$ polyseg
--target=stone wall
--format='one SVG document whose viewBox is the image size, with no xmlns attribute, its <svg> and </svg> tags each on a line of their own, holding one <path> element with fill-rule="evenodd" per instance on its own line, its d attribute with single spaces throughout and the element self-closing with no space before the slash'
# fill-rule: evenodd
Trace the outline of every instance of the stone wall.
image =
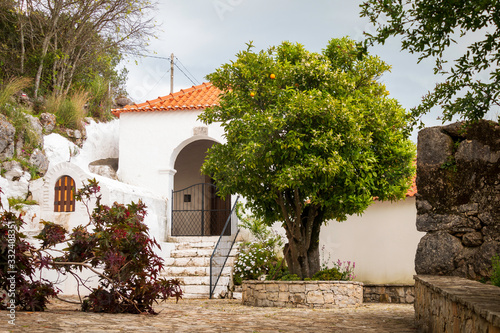
<svg viewBox="0 0 500 333">
<path fill-rule="evenodd" d="M 321 308 L 341 308 L 361 305 L 363 301 L 363 283 L 350 281 L 244 281 L 242 285 L 242 301 L 244 305 L 268 307 L 298 307 Z"/>
<path fill-rule="evenodd" d="M 402 284 L 364 284 L 363 289 L 363 303 L 395 303 L 410 304 L 414 302 L 414 285 Z"/>
<path fill-rule="evenodd" d="M 454 332 L 473 333 L 477 332 L 500 333 L 500 288 L 495 286 L 485 284 L 458 277 L 428 276 L 415 276 L 415 314 L 416 324 L 420 332 Z"/>
<path fill-rule="evenodd" d="M 472 124 L 460 122 L 446 126 L 431 127 L 421 130 L 418 136 L 417 169 L 417 229 L 427 233 L 421 240 L 418 246 L 415 259 L 415 271 L 419 274 L 459 276 L 476 280 L 488 278 L 491 268 L 491 259 L 493 255 L 500 253 L 500 126 L 495 122 L 483 120 Z"/>
</svg>

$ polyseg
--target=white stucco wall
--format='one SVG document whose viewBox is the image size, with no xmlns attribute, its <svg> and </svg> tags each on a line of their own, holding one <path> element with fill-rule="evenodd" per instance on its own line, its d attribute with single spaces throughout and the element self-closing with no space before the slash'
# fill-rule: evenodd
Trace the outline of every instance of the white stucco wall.
<svg viewBox="0 0 500 333">
<path fill-rule="evenodd" d="M 173 177 L 175 173 L 174 166 L 176 156 L 185 146 L 191 142 L 202 139 L 223 142 L 223 130 L 217 123 L 207 126 L 196 119 L 202 111 L 179 111 L 153 112 L 137 112 L 121 113 L 120 119 L 119 164 L 118 176 L 120 180 L 126 183 L 146 188 L 170 199 L 173 183 Z M 206 126 L 206 134 L 194 129 Z"/>
<path fill-rule="evenodd" d="M 362 216 L 350 216 L 347 221 L 341 223 L 333 221 L 322 227 L 320 235 L 320 248 L 324 246 L 324 257 L 330 256 L 331 260 L 352 261 L 356 263 L 355 273 L 357 277 L 356 280 L 367 283 L 406 283 L 413 284 L 414 266 L 414 259 L 418 243 L 424 234 L 416 230 L 416 218 L 415 197 L 408 197 L 403 201 L 393 202 L 374 202 L 365 212 Z"/>
<path fill-rule="evenodd" d="M 355 280 L 366 283 L 387 284 L 413 284 L 414 266 L 415 253 L 420 239 L 424 234 L 416 230 L 416 218 L 415 197 L 409 197 L 404 200 L 392 203 L 375 201 L 361 216 L 350 216 L 347 221 L 341 222 L 331 221 L 322 226 L 320 233 L 320 262 L 322 263 L 329 259 L 328 266 L 333 267 L 332 263 L 338 260 L 355 262 L 356 267 L 354 272 L 356 276 Z M 284 229 L 278 224 L 274 224 L 273 228 L 286 239 Z"/>
</svg>

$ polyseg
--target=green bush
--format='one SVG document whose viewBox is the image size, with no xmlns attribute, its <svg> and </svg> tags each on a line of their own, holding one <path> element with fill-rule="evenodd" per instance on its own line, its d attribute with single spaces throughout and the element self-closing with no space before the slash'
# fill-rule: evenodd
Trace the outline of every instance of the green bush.
<svg viewBox="0 0 500 333">
<path fill-rule="evenodd" d="M 287 270 L 284 275 L 279 278 L 275 279 L 281 281 L 300 281 L 301 279 L 298 275 L 294 274 L 290 274 Z"/>
<path fill-rule="evenodd" d="M 272 268 L 278 265 L 279 260 L 273 248 L 269 246 L 265 243 L 256 242 L 252 243 L 247 243 L 239 254 L 235 263 L 234 268 L 233 280 L 235 285 L 240 285 L 243 280 L 256 280 L 261 276 L 269 273 Z"/>
<path fill-rule="evenodd" d="M 283 275 L 284 268 L 282 262 L 278 255 L 278 249 L 282 244 L 281 236 L 278 235 L 262 221 L 251 216 L 243 216 L 241 213 L 242 205 L 237 206 L 237 213 L 240 220 L 240 225 L 244 228 L 249 230 L 255 240 L 251 242 L 244 243 L 238 255 L 234 266 L 233 281 L 235 285 L 240 285 L 243 280 L 255 280 L 264 275 L 275 276 L 280 271 L 279 276 Z"/>
<path fill-rule="evenodd" d="M 112 102 L 110 97 L 109 84 L 105 79 L 98 75 L 97 74 L 90 83 L 88 87 L 90 97 L 88 102 L 89 108 L 89 116 L 90 116 L 101 121 L 110 121 L 113 117 L 110 111 Z"/>
<path fill-rule="evenodd" d="M 319 271 L 312 276 L 311 280 L 319 280 L 323 281 L 334 280 L 338 281 L 342 279 L 342 275 L 336 267 L 328 269 L 326 269 Z"/>
<path fill-rule="evenodd" d="M 57 124 L 63 127 L 71 129 L 77 129 L 81 130 L 83 125 L 83 119 L 86 113 L 85 106 L 88 100 L 88 93 L 82 90 L 74 92 L 71 96 L 53 95 L 47 99 L 46 108 L 47 111 L 55 114 Z"/>
<path fill-rule="evenodd" d="M 15 129 L 15 141 L 22 139 L 23 145 L 23 151 L 16 151 L 16 155 L 21 157 L 25 157 L 25 152 L 31 152 L 37 147 L 39 147 L 40 138 L 33 128 L 27 116 L 31 111 L 19 105 L 12 105 L 8 103 L 1 108 L 1 113 L 5 115 L 8 119 Z"/>
<path fill-rule="evenodd" d="M 9 197 L 8 199 L 9 207 L 17 210 L 21 209 L 23 205 L 35 205 L 39 204 L 34 200 L 31 200 L 20 197 Z"/>
<path fill-rule="evenodd" d="M 12 78 L 8 80 L 5 84 L 0 87 L 0 108 L 2 109 L 9 101 L 14 94 L 23 89 L 29 86 L 32 80 L 28 78 L 18 77 L 20 78 Z"/>
</svg>

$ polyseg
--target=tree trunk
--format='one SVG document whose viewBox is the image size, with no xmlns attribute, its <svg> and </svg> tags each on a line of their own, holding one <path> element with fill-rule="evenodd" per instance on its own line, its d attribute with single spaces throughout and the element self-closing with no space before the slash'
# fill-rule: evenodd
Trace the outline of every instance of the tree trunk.
<svg viewBox="0 0 500 333">
<path fill-rule="evenodd" d="M 24 75 L 24 71 L 25 55 L 25 48 L 24 29 L 24 25 L 21 20 L 25 19 L 21 17 L 20 22 L 20 34 L 21 50 L 20 69 L 20 74 L 23 75 Z"/>
<path fill-rule="evenodd" d="M 314 207 L 307 206 L 301 213 L 299 219 L 300 223 L 293 226 L 293 228 L 286 227 L 288 242 L 285 246 L 284 251 L 285 257 L 290 273 L 298 275 L 302 279 L 307 278 L 311 278 L 314 274 L 320 270 L 319 247 L 319 236 L 321 225 L 323 222 L 323 214 Z"/>
</svg>

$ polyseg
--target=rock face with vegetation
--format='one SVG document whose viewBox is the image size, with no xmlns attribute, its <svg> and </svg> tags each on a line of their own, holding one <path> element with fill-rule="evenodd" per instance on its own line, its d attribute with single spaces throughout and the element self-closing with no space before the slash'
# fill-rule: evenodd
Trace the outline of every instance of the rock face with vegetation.
<svg viewBox="0 0 500 333">
<path fill-rule="evenodd" d="M 500 253 L 500 127 L 497 122 L 482 120 L 471 124 L 460 122 L 449 125 L 426 128 L 419 132 L 417 159 L 417 229 L 427 233 L 419 243 L 415 260 L 416 274 L 448 275 L 465 277 L 478 280 L 488 278 L 491 268 L 491 260 L 494 255 Z"/>
</svg>

